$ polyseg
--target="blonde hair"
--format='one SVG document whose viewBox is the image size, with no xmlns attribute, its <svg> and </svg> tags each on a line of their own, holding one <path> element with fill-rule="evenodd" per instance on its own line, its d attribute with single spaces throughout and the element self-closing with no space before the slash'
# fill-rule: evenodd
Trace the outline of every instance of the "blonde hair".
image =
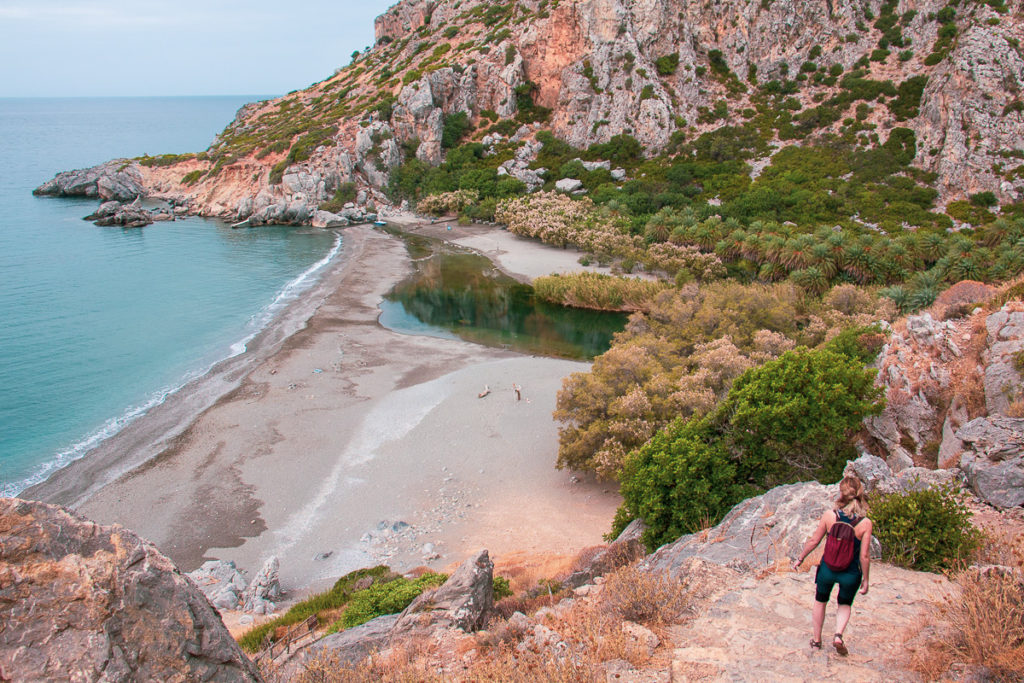
<svg viewBox="0 0 1024 683">
<path fill-rule="evenodd" d="M 855 475 L 845 475 L 839 484 L 840 495 L 836 502 L 838 508 L 848 515 L 866 516 L 867 510 L 867 502 L 863 484 L 859 478 Z"/>
</svg>

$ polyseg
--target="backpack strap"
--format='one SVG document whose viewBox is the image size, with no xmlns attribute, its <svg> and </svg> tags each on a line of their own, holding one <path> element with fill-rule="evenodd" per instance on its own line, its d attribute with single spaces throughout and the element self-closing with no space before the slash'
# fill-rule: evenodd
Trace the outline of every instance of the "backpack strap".
<svg viewBox="0 0 1024 683">
<path fill-rule="evenodd" d="M 855 526 L 860 520 L 858 515 L 849 516 L 844 512 L 838 508 L 833 511 L 836 516 L 836 521 L 842 521 L 851 525 L 851 526 Z"/>
</svg>

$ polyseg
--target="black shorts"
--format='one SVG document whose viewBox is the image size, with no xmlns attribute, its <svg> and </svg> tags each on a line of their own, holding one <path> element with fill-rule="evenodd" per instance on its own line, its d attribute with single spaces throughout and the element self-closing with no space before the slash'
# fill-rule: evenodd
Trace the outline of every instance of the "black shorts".
<svg viewBox="0 0 1024 683">
<path fill-rule="evenodd" d="M 862 580 L 862 575 L 859 565 L 855 560 L 851 568 L 843 572 L 835 572 L 822 562 L 818 567 L 815 578 L 816 588 L 815 598 L 817 602 L 827 603 L 829 601 L 833 586 L 838 583 L 839 587 L 837 601 L 838 605 L 851 605 Z"/>
</svg>

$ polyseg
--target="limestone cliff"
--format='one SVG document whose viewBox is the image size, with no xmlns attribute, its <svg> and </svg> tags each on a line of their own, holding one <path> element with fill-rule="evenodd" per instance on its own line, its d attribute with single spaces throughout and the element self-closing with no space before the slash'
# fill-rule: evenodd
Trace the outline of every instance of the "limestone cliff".
<svg viewBox="0 0 1024 683">
<path fill-rule="evenodd" d="M 769 87 L 795 85 L 786 106 L 801 112 L 798 124 L 820 137 L 857 118 L 867 145 L 894 126 L 911 127 L 917 137 L 914 165 L 933 176 L 942 201 L 964 198 L 969 192 L 992 191 L 1003 203 L 1024 200 L 1024 111 L 1020 91 L 1024 78 L 1022 1 L 947 4 L 946 0 L 857 1 L 847 0 L 674 0 L 524 0 L 505 2 L 474 0 L 404 0 L 376 20 L 376 45 L 322 82 L 274 100 L 246 105 L 205 153 L 175 157 L 158 157 L 107 165 L 101 173 L 61 175 L 38 192 L 124 199 L 136 193 L 166 199 L 190 212 L 254 222 L 316 223 L 315 209 L 345 183 L 357 184 L 356 205 L 384 204 L 389 171 L 412 155 L 433 165 L 442 161 L 445 117 L 466 112 L 479 140 L 497 128 L 517 140 L 529 139 L 541 125 L 574 146 L 585 147 L 624 132 L 635 136 L 650 154 L 668 149 L 677 132 L 689 137 L 744 119 L 756 94 Z M 835 97 L 845 87 L 837 76 L 854 71 L 880 89 L 860 102 Z M 772 133 L 771 148 L 800 143 Z"/>
</svg>

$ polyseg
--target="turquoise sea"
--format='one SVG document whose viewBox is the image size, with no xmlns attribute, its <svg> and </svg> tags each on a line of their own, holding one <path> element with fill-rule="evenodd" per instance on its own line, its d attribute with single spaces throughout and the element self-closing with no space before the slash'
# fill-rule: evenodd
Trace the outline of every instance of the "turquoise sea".
<svg viewBox="0 0 1024 683">
<path fill-rule="evenodd" d="M 97 205 L 96 201 L 32 197 L 31 190 L 60 171 L 88 166 L 118 157 L 203 150 L 242 105 L 260 97 L 179 97 L 175 98 L 0 99 L 0 461 L 0 495 L 11 495 L 42 479 L 57 466 L 79 456 L 220 359 L 237 352 L 283 306 L 310 285 L 341 244 L 335 233 L 283 226 L 235 231 L 220 221 L 194 218 L 135 229 L 99 228 L 81 219 Z"/>
</svg>

